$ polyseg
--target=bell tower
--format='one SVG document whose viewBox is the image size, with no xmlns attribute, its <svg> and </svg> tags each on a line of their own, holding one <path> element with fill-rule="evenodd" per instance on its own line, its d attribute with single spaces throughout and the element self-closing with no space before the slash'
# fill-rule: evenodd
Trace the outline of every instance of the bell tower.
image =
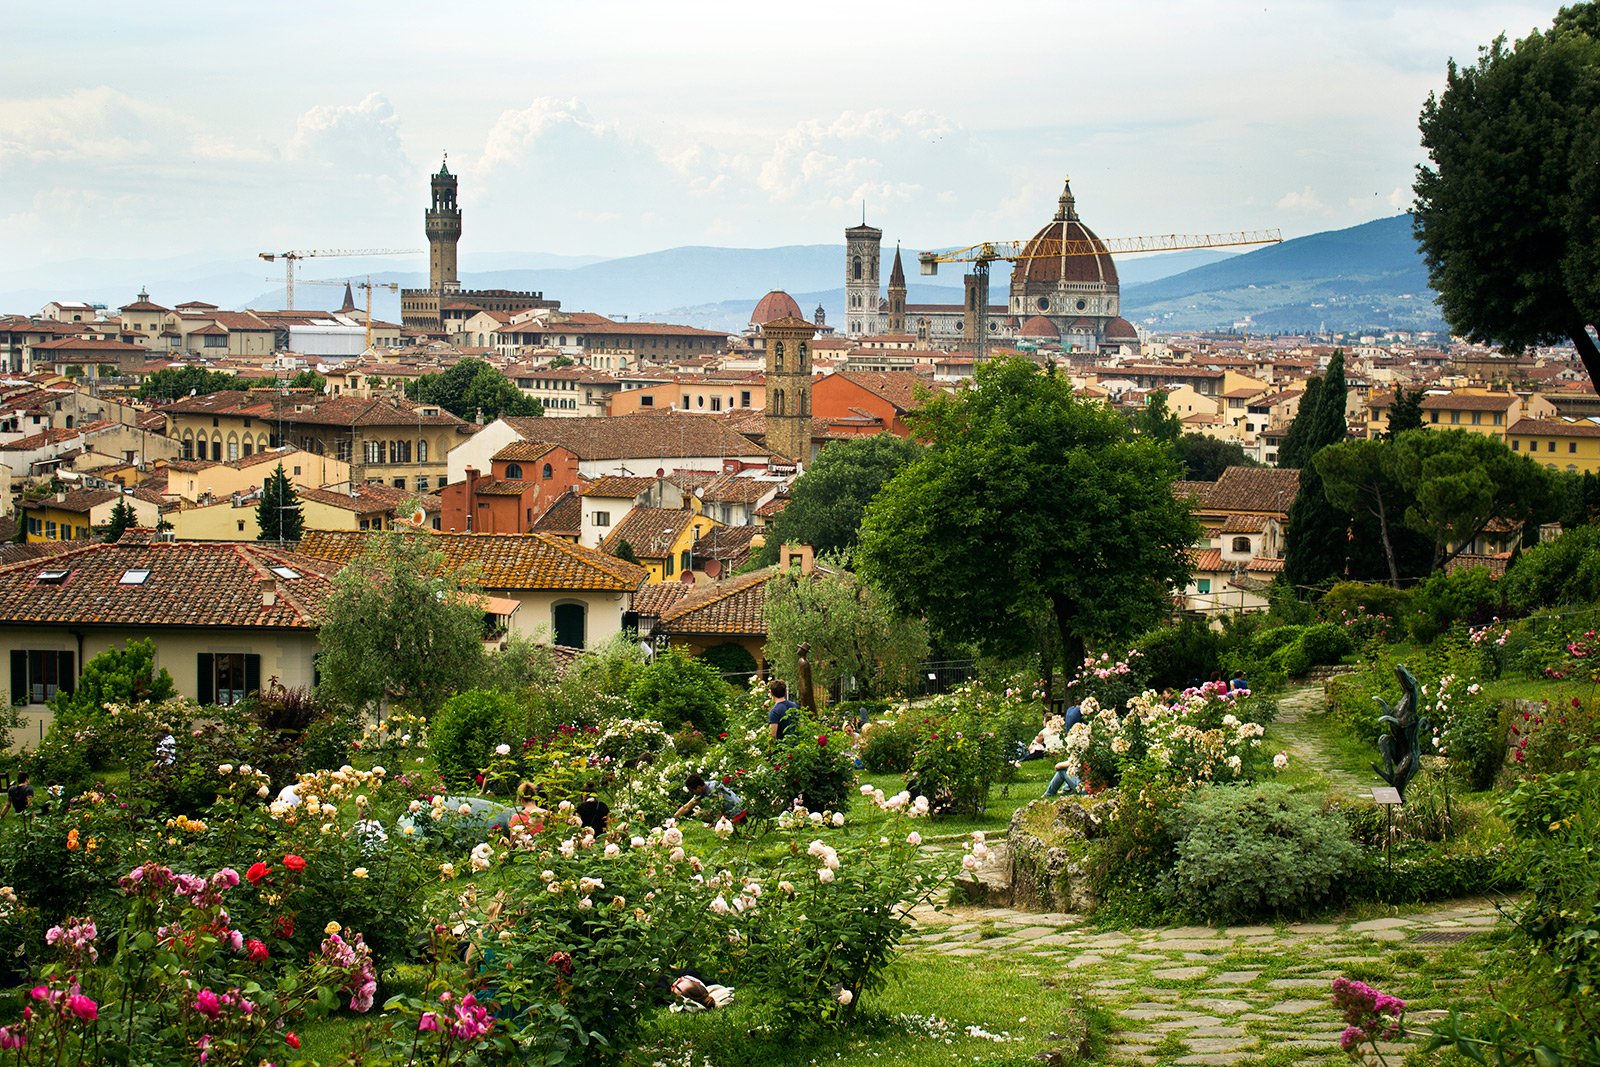
<svg viewBox="0 0 1600 1067">
<path fill-rule="evenodd" d="M 447 160 L 431 179 L 432 206 L 425 212 L 425 230 L 430 248 L 430 287 L 433 292 L 456 291 L 460 288 L 457 266 L 457 244 L 461 235 L 461 212 L 457 202 L 457 177 L 448 171 Z"/>
<path fill-rule="evenodd" d="M 879 262 L 882 230 L 865 224 L 864 208 L 862 225 L 846 228 L 846 335 L 856 337 L 878 333 L 880 329 L 880 313 Z"/>
<path fill-rule="evenodd" d="M 811 460 L 812 430 L 811 395 L 813 378 L 812 371 L 811 344 L 817 330 L 816 325 L 796 317 L 785 317 L 764 323 L 761 327 L 765 352 L 765 444 L 770 453 L 808 466 Z"/>
<path fill-rule="evenodd" d="M 907 287 L 899 246 L 897 245 L 888 286 L 888 314 L 885 332 L 892 335 L 902 335 L 906 333 L 906 309 Z"/>
</svg>

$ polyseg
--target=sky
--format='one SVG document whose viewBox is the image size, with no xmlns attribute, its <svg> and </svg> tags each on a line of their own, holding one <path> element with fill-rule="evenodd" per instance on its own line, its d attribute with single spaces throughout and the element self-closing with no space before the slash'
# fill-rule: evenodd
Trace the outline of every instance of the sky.
<svg viewBox="0 0 1600 1067">
<path fill-rule="evenodd" d="M 1278 228 L 1288 237 L 1358 224 L 1406 209 L 1420 150 L 1415 122 L 1426 95 L 1442 87 L 1449 58 L 1471 63 L 1483 43 L 1547 26 L 1557 3 L 1182 0 L 805 3 L 439 1 L 89 4 L 19 4 L 7 14 L 8 53 L 0 79 L 0 274 L 41 286 L 69 280 L 90 261 L 192 263 L 247 270 L 259 250 L 425 247 L 421 216 L 443 152 L 460 179 L 462 270 L 509 266 L 500 253 L 623 256 L 683 245 L 751 247 L 836 243 L 861 216 L 912 250 L 1027 237 L 1048 220 L 1068 174 L 1084 221 L 1103 237 Z"/>
</svg>

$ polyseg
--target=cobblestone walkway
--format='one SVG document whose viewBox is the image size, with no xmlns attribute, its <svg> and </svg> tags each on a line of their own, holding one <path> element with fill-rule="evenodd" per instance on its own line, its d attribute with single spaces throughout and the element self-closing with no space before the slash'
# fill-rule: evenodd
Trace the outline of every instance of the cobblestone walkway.
<svg viewBox="0 0 1600 1067">
<path fill-rule="evenodd" d="M 990 955 L 1035 960 L 1043 976 L 1057 975 L 1113 1012 L 1117 1029 L 1110 1052 L 1112 1062 L 1131 1064 L 1230 1065 L 1263 1060 L 1275 1065 L 1344 1060 L 1337 1043 L 1343 1024 L 1328 1002 L 1333 978 L 1356 977 L 1410 998 L 1409 1021 L 1424 1028 L 1448 1009 L 1453 990 L 1475 974 L 1485 932 L 1498 923 L 1497 911 L 1488 899 L 1418 907 L 1389 917 L 1276 926 L 1194 927 L 1102 932 L 1089 929 L 1080 915 L 1024 913 L 1003 908 L 958 908 L 918 912 L 920 928 L 907 950 L 973 957 Z"/>
<path fill-rule="evenodd" d="M 1276 740 L 1294 759 L 1317 768 L 1327 778 L 1329 792 L 1349 797 L 1370 795 L 1371 786 L 1384 784 L 1375 774 L 1364 780 L 1342 769 L 1325 749 L 1320 735 L 1303 728 L 1307 717 L 1321 712 L 1325 706 L 1326 695 L 1322 682 L 1294 686 L 1278 698 L 1279 714 L 1271 730 L 1271 740 Z"/>
</svg>

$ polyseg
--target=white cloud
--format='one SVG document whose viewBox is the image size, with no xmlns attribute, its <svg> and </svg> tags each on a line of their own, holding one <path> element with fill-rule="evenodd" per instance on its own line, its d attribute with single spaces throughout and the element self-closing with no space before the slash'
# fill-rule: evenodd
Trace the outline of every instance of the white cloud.
<svg viewBox="0 0 1600 1067">
<path fill-rule="evenodd" d="M 1277 200 L 1275 206 L 1281 210 L 1311 213 L 1325 213 L 1327 208 L 1313 188 L 1308 185 L 1301 190 L 1288 192 Z"/>
<path fill-rule="evenodd" d="M 371 93 L 355 105 L 321 105 L 310 108 L 300 116 L 294 133 L 283 151 L 285 159 L 297 165 L 315 165 L 331 169 L 348 176 L 376 176 L 399 178 L 411 170 L 399 137 L 399 120 L 389 100 L 380 93 Z"/>
</svg>

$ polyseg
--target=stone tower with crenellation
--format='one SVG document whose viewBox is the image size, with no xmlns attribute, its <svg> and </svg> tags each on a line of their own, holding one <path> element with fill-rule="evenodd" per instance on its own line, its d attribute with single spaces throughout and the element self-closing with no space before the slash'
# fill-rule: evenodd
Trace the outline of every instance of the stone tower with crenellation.
<svg viewBox="0 0 1600 1067">
<path fill-rule="evenodd" d="M 880 311 L 879 259 L 883 231 L 865 224 L 864 217 L 862 225 L 849 227 L 846 231 L 846 335 L 852 337 L 876 334 L 881 330 Z"/>
<path fill-rule="evenodd" d="M 433 292 L 455 291 L 460 289 L 457 262 L 457 247 L 462 231 L 461 212 L 457 202 L 457 177 L 449 172 L 446 164 L 442 162 L 440 170 L 431 179 L 432 202 L 425 214 L 425 230 L 430 249 L 430 287 Z"/>
<path fill-rule="evenodd" d="M 811 397 L 813 379 L 811 345 L 818 326 L 797 317 L 785 317 L 764 323 L 761 327 L 765 352 L 765 444 L 770 453 L 808 466 L 811 459 L 812 434 Z"/>
</svg>

